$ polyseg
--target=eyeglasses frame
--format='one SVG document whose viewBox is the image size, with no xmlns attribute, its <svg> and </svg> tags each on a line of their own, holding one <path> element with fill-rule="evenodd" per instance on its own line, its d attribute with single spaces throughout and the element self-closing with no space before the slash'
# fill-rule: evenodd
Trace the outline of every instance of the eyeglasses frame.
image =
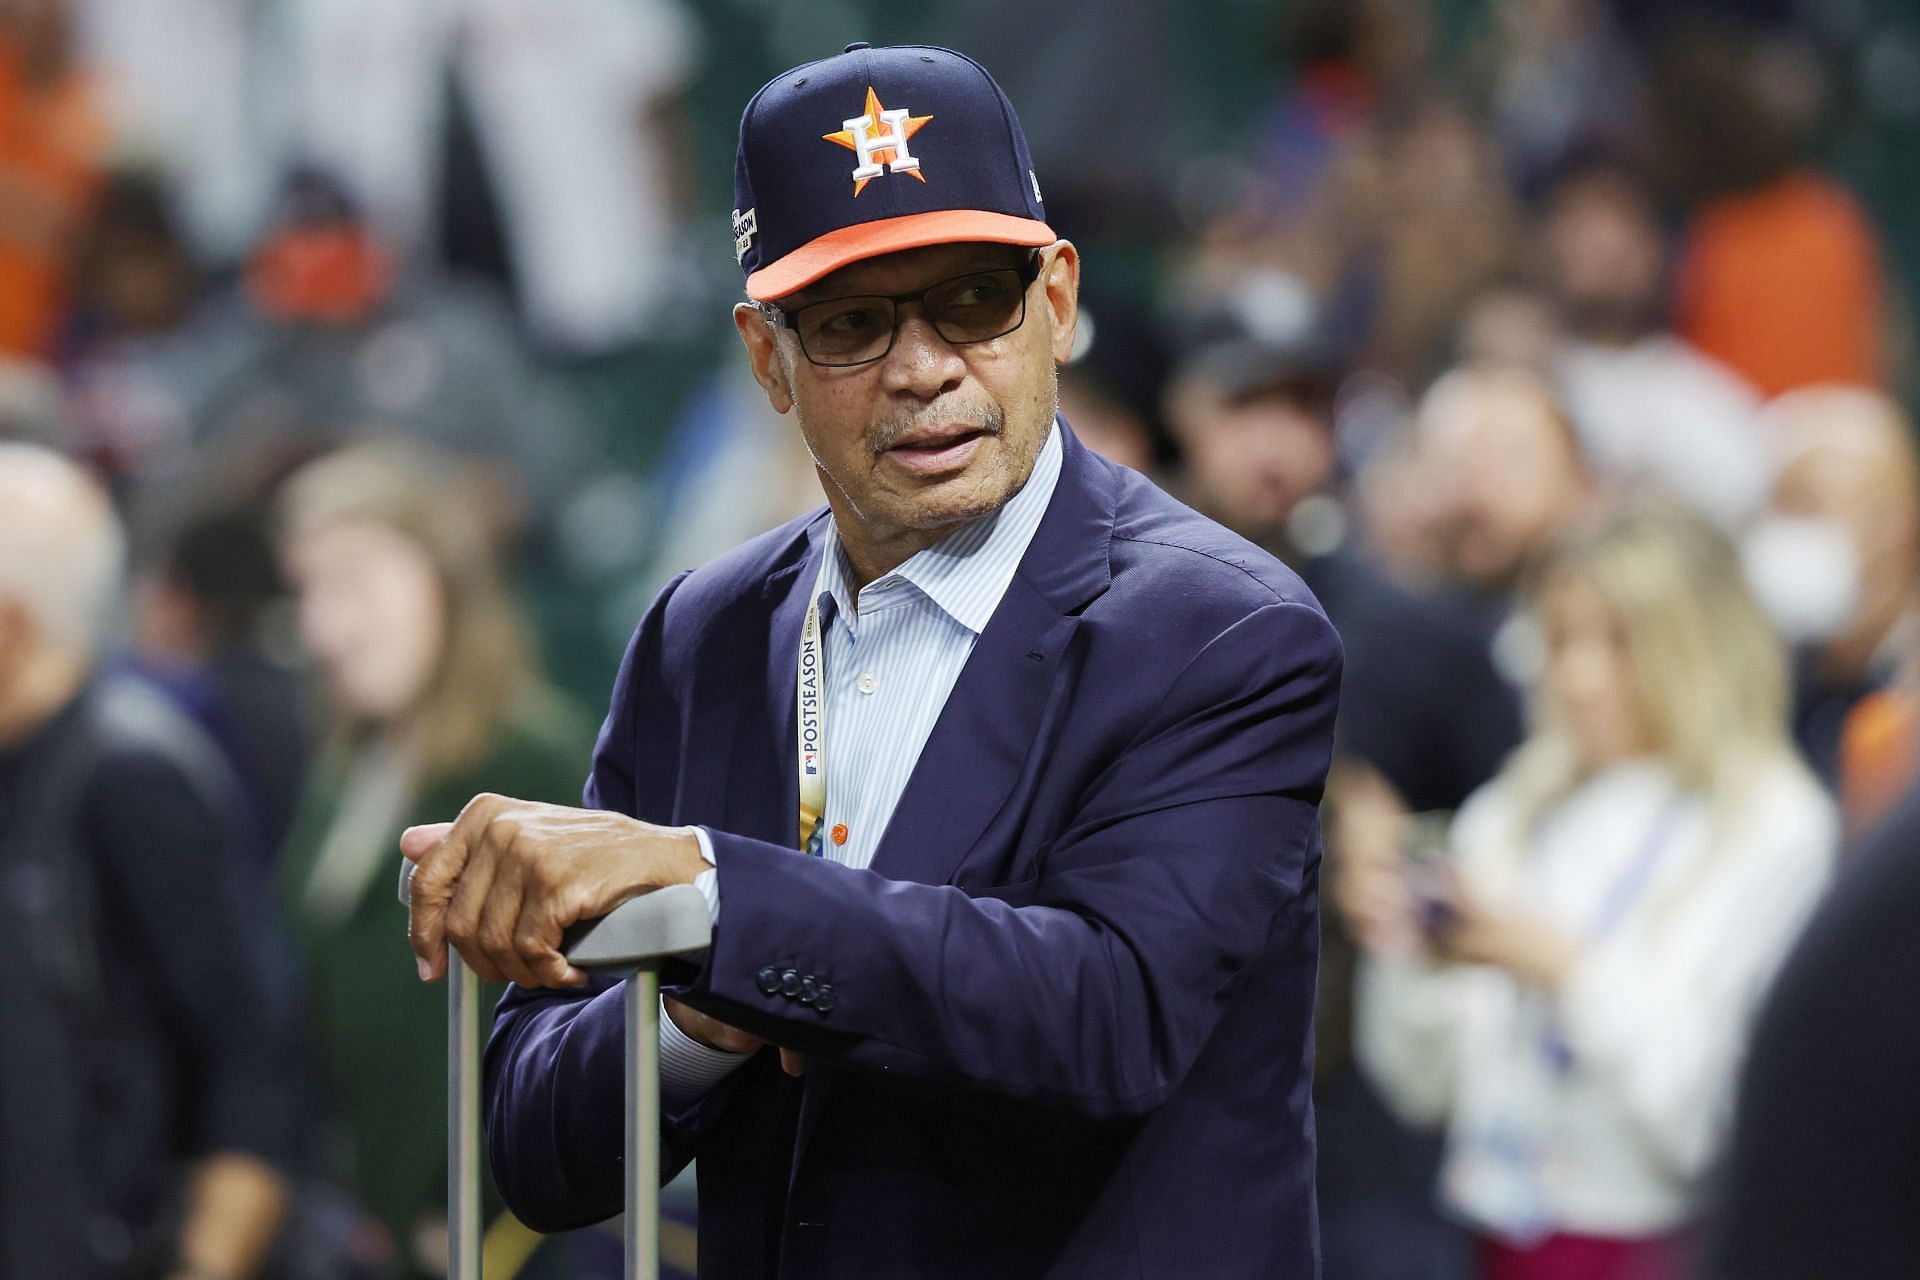
<svg viewBox="0 0 1920 1280">
<path fill-rule="evenodd" d="M 976 345 L 998 339 L 1021 328 L 1025 322 L 1027 301 L 1026 292 L 1041 273 L 1044 253 L 1036 247 L 1019 266 L 978 268 L 936 281 L 922 289 L 903 294 L 860 293 L 824 298 L 790 309 L 772 301 L 758 301 L 754 303 L 769 323 L 776 323 L 795 332 L 797 343 L 808 362 L 822 368 L 857 368 L 884 359 L 897 341 L 900 327 L 900 308 L 907 303 L 918 302 L 926 314 L 925 297 L 934 290 L 969 277 L 1004 270 L 1015 270 L 1022 285 L 1020 317 L 1013 325 L 998 334 L 957 343 L 941 334 L 941 339 L 955 346 Z M 824 362 L 814 358 L 799 337 L 798 312 L 810 307 L 856 299 L 878 299 L 890 302 L 895 310 L 894 322 L 885 347 L 873 356 L 845 363 Z M 929 315 L 929 323 L 939 331 Z"/>
</svg>

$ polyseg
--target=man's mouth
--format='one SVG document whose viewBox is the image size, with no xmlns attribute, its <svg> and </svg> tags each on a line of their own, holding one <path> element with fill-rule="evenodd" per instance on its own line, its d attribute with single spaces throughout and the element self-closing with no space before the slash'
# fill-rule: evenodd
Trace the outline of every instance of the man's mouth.
<svg viewBox="0 0 1920 1280">
<path fill-rule="evenodd" d="M 937 475 L 963 468 L 977 452 L 979 442 L 990 433 L 980 428 L 963 427 L 914 431 L 887 448 L 884 454 L 908 470 L 923 476 Z"/>
</svg>

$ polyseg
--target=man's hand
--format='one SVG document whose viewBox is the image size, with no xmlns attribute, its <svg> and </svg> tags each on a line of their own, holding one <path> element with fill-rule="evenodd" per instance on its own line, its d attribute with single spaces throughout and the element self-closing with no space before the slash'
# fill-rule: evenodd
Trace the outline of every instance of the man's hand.
<svg viewBox="0 0 1920 1280">
<path fill-rule="evenodd" d="M 718 1051 L 743 1054 L 757 1051 L 764 1043 L 763 1038 L 738 1029 L 694 1009 L 671 996 L 664 996 L 664 1004 L 667 1014 L 680 1031 L 699 1044 Z"/>
<path fill-rule="evenodd" d="M 762 1038 L 738 1029 L 698 1011 L 670 996 L 664 996 L 664 1003 L 668 1016 L 685 1035 L 708 1048 L 731 1053 L 753 1053 L 766 1044 Z M 807 1059 L 792 1049 L 779 1048 L 781 1066 L 788 1075 L 798 1077 L 806 1073 Z"/>
<path fill-rule="evenodd" d="M 432 981 L 445 973 L 449 942 L 481 978 L 533 987 L 581 986 L 588 976 L 568 963 L 558 950 L 564 930 L 578 921 L 600 917 L 633 897 L 675 884 L 690 883 L 707 866 L 692 830 L 655 826 L 621 814 L 531 802 L 483 793 L 469 802 L 455 821 L 410 828 L 401 836 L 401 852 L 418 865 L 411 886 L 409 935 L 422 979 Z"/>
</svg>

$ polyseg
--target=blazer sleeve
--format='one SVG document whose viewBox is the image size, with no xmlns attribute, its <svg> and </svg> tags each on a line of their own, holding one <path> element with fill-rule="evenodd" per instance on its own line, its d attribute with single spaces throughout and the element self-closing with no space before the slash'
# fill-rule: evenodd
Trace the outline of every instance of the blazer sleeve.
<svg viewBox="0 0 1920 1280">
<path fill-rule="evenodd" d="M 1318 851 L 1317 810 L 1328 766 L 1341 660 L 1339 642 L 1326 619 L 1309 605 L 1278 603 L 1256 609 L 1213 638 L 1180 672 L 1145 727 L 1087 789 L 1075 819 L 1045 855 L 1045 873 L 1018 905 L 952 887 L 900 882 L 755 840 L 715 832 L 723 913 L 705 963 L 683 998 L 728 1022 L 847 1069 L 972 1088 L 1094 1118 L 1140 1115 L 1158 1106 L 1179 1085 L 1211 1034 L 1243 973 L 1265 950 L 1277 922 L 1302 893 Z M 829 981 L 836 999 L 824 1014 L 759 989 L 758 973 L 779 962 Z"/>
</svg>

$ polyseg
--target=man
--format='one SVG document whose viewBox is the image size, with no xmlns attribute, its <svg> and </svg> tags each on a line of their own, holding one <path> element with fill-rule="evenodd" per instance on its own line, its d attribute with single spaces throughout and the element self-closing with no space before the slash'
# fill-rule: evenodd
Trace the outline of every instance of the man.
<svg viewBox="0 0 1920 1280">
<path fill-rule="evenodd" d="M 661 885 L 697 882 L 713 901 L 717 930 L 704 958 L 674 974 L 663 1038 L 668 1169 L 699 1156 L 701 1269 L 706 1276 L 1309 1277 L 1316 1273 L 1309 1035 L 1317 935 L 1318 806 L 1330 749 L 1341 650 L 1314 599 L 1283 565 L 1082 447 L 1055 414 L 1054 369 L 1072 348 L 1079 258 L 1048 226 L 1013 110 L 983 69 L 947 49 L 855 47 L 772 80 L 742 116 L 734 226 L 751 299 L 734 313 L 754 374 L 776 411 L 793 413 L 813 455 L 829 505 L 672 582 L 641 622 L 616 684 L 582 811 L 480 796 L 452 823 L 414 830 L 413 940 L 424 977 L 442 974 L 449 940 L 481 974 L 512 978 L 487 1055 L 488 1130 L 497 1182 L 518 1214 L 549 1230 L 610 1216 L 620 1208 L 621 994 L 572 972 L 555 948 L 564 926 Z"/>
<path fill-rule="evenodd" d="M 1796 740 L 1810 765 L 1830 786 L 1840 783 L 1842 736 L 1848 717 L 1866 698 L 1889 685 L 1906 657 L 1914 616 L 1920 608 L 1920 463 L 1904 412 L 1882 392 L 1861 387 L 1811 387 L 1785 394 L 1770 404 L 1763 416 L 1778 449 L 1778 466 L 1769 512 L 1744 541 L 1745 563 L 1757 594 L 1795 649 L 1794 727 Z"/>
<path fill-rule="evenodd" d="M 1548 193 L 1541 239 L 1564 332 L 1550 364 L 1594 466 L 1623 484 L 1652 481 L 1725 527 L 1737 527 L 1764 501 L 1768 460 L 1754 419 L 1759 396 L 1743 379 L 1670 331 L 1666 318 L 1667 248 L 1655 193 L 1648 182 L 1623 162 L 1594 157 L 1560 173 Z"/>
<path fill-rule="evenodd" d="M 232 834 L 225 776 L 210 745 L 154 692 L 94 675 L 101 628 L 118 585 L 122 538 L 103 492 L 72 465 L 36 445 L 0 444 L 0 947 L 8 977 L 0 990 L 0 1274 L 2 1280 L 117 1280 L 130 1276 L 236 1280 L 253 1275 L 276 1231 L 288 1196 L 283 1174 L 302 1115 L 283 1021 L 269 1012 L 226 863 Z"/>
</svg>

